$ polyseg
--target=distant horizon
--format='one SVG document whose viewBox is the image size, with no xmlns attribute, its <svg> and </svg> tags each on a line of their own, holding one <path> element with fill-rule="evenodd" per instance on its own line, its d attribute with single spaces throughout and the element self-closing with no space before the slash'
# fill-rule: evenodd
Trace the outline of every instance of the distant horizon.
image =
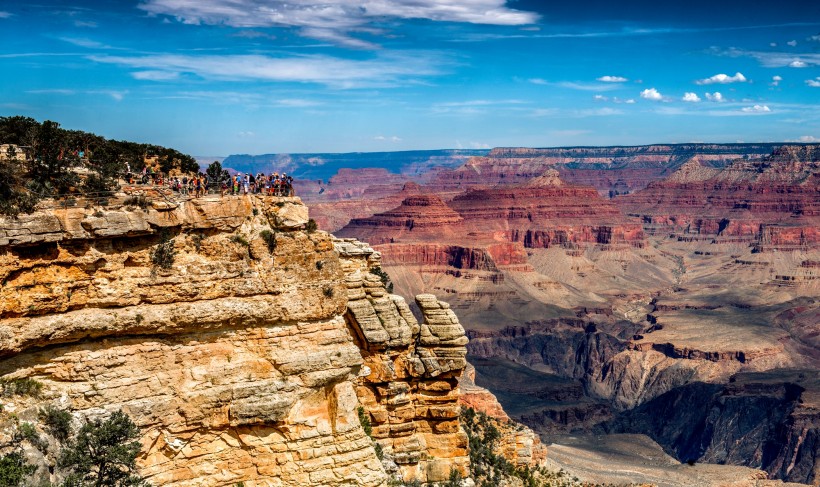
<svg viewBox="0 0 820 487">
<path fill-rule="evenodd" d="M 670 2 L 628 1 L 544 2 L 536 0 L 348 0 L 287 2 L 280 0 L 126 0 L 121 2 L 44 0 L 36 3 L 6 2 L 0 6 L 0 69 L 9 75 L 0 78 L 0 116 L 18 114 L 57 121 L 65 127 L 97 133 L 110 139 L 145 140 L 190 154 L 337 153 L 517 147 L 595 147 L 690 143 L 712 141 L 820 142 L 820 12 L 820 3 L 791 0 L 751 5 L 741 0 Z"/>
</svg>

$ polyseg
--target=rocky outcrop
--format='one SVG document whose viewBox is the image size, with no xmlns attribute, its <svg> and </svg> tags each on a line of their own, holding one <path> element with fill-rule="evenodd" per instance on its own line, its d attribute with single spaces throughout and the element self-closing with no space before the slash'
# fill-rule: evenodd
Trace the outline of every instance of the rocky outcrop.
<svg viewBox="0 0 820 487">
<path fill-rule="evenodd" d="M 450 208 L 437 195 L 419 194 L 408 197 L 397 207 L 369 218 L 354 219 L 344 228 L 337 233 L 341 236 L 354 236 L 375 245 L 403 240 L 412 232 L 412 240 L 445 240 L 448 236 L 452 238 L 462 221 L 461 216 Z"/>
<path fill-rule="evenodd" d="M 142 449 L 138 461 L 142 472 L 153 485 L 232 485 L 240 480 L 254 485 L 383 485 L 387 477 L 356 415 L 357 398 L 353 382 L 362 365 L 362 357 L 345 324 L 346 297 L 342 270 L 329 235 L 298 230 L 308 220 L 305 208 L 296 198 L 208 198 L 127 208 L 120 199 L 110 201 L 108 207 L 46 210 L 3 225 L 0 343 L 0 371 L 5 378 L 33 378 L 44 385 L 40 398 L 4 400 L 5 414 L 36 418 L 37 407 L 49 403 L 70 411 L 76 421 L 123 409 L 140 428 Z M 167 261 L 157 260 L 160 247 L 175 252 Z M 263 230 L 272 235 L 272 241 L 262 237 Z"/>
<path fill-rule="evenodd" d="M 380 265 L 380 255 L 367 245 L 351 240 L 335 242 L 344 263 L 349 301 L 346 319 L 360 346 L 364 363 L 357 384 L 357 392 L 373 426 L 373 437 L 399 466 L 402 479 L 435 482 L 447 480 L 452 469 L 465 477 L 469 475 L 469 461 L 466 436 L 459 424 L 458 379 L 465 367 L 467 338 L 455 315 L 446 303 L 438 301 L 433 295 L 420 295 L 415 298 L 424 320 L 418 322 L 403 299 L 387 293 L 379 276 L 369 271 Z"/>
</svg>

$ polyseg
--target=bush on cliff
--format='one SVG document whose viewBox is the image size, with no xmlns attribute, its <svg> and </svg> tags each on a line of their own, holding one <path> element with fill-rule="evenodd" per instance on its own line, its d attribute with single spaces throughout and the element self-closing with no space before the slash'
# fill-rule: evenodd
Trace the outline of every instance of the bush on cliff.
<svg viewBox="0 0 820 487">
<path fill-rule="evenodd" d="M 176 253 L 174 246 L 174 240 L 170 238 L 167 232 L 163 232 L 160 236 L 160 243 L 152 250 L 150 255 L 153 266 L 165 269 L 170 269 L 172 266 L 175 259 Z"/>
<path fill-rule="evenodd" d="M 59 465 L 71 471 L 63 483 L 63 487 L 117 487 L 148 486 L 138 474 L 136 466 L 136 458 L 140 450 L 140 443 L 136 440 L 139 436 L 139 430 L 127 415 L 121 411 L 116 411 L 106 420 L 97 419 L 86 423 L 79 431 L 77 435 L 60 454 Z"/>
<path fill-rule="evenodd" d="M 0 487 L 14 487 L 22 485 L 24 479 L 36 471 L 36 467 L 29 464 L 22 452 L 18 451 L 14 451 L 1 457 L 0 458 Z"/>
</svg>

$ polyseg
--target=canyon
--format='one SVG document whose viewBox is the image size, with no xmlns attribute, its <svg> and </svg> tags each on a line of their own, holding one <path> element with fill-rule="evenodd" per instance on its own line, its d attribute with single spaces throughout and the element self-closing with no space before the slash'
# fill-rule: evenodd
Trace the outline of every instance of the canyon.
<svg viewBox="0 0 820 487">
<path fill-rule="evenodd" d="M 773 478 L 815 485 L 820 481 L 818 470 L 816 375 L 820 359 L 817 347 L 820 243 L 818 146 L 761 145 L 753 147 L 721 146 L 697 155 L 679 146 L 626 147 L 621 158 L 613 157 L 614 149 L 494 149 L 486 156 L 476 156 L 459 168 L 436 172 L 428 183 L 406 188 L 400 203 L 383 194 L 365 204 L 395 205 L 369 215 L 360 210 L 337 234 L 369 240 L 382 255 L 383 265 L 399 293 L 431 292 L 445 296 L 467 326 L 469 359 L 475 366 L 475 382 L 493 392 L 508 416 L 533 428 L 549 446 L 592 455 L 595 443 L 578 443 L 577 434 L 646 435 L 678 461 L 743 465 L 763 469 Z M 628 177 L 634 186 L 621 190 L 610 184 L 621 167 L 652 170 Z M 687 401 L 702 401 L 701 408 L 686 407 Z M 590 480 L 606 479 L 586 468 Z M 562 466 L 572 470 L 571 454 Z M 584 178 L 572 176 L 582 166 Z"/>
<path fill-rule="evenodd" d="M 463 407 L 481 411 L 501 434 L 494 447 L 512 466 L 563 469 L 586 483 L 635 482 L 663 485 L 818 485 L 819 331 L 818 146 L 711 146 L 647 146 L 630 150 L 613 148 L 497 149 L 473 157 L 457 168 L 427 165 L 411 177 L 376 167 L 342 170 L 325 182 L 305 182 L 305 198 L 260 196 L 171 198 L 151 187 L 131 186 L 104 202 L 91 199 L 45 200 L 33 214 L 3 219 L 0 228 L 0 373 L 3 381 L 37 381 L 40 393 L 3 397 L 0 444 L 10 449 L 25 422 L 46 439 L 46 446 L 24 443 L 39 482 L 60 481 L 59 446 L 37 414 L 46 405 L 68 411 L 75 426 L 122 409 L 140 429 L 139 471 L 154 485 L 386 485 L 391 482 L 435 483 L 472 475 L 471 428 L 464 428 Z M 606 171 L 652 167 L 623 195 L 611 185 L 572 178 L 573 165 L 611 177 Z M 310 216 L 330 223 L 336 236 L 316 229 Z"/>
</svg>

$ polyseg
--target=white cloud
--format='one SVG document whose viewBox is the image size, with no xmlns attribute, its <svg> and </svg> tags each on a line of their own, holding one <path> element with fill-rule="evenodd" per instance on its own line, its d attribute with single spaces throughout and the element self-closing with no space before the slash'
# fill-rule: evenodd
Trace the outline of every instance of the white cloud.
<svg viewBox="0 0 820 487">
<path fill-rule="evenodd" d="M 729 76 L 723 73 L 714 75 L 708 78 L 697 80 L 695 84 L 701 85 L 716 84 L 725 84 L 737 82 L 746 82 L 747 79 L 742 73 L 738 72 L 733 76 Z"/>
<path fill-rule="evenodd" d="M 539 17 L 535 13 L 506 8 L 506 0 L 373 0 L 366 2 L 359 0 L 201 0 L 194 1 L 173 0 L 146 0 L 137 7 L 151 14 L 171 16 L 186 24 L 223 24 L 235 27 L 298 27 L 303 36 L 328 40 L 353 47 L 373 47 L 370 43 L 349 37 L 349 32 L 360 32 L 372 21 L 378 21 L 386 18 L 413 19 L 498 25 L 523 25 L 535 23 Z"/>
<path fill-rule="evenodd" d="M 9 12 L 4 11 L 0 11 L 0 19 L 3 19 L 11 17 L 11 16 L 14 15 Z"/>
<path fill-rule="evenodd" d="M 777 47 L 777 43 L 775 42 L 770 42 L 770 47 Z"/>
<path fill-rule="evenodd" d="M 719 56 L 738 57 L 751 57 L 756 59 L 765 67 L 803 67 L 820 65 L 820 53 L 806 53 L 796 54 L 792 51 L 788 52 L 756 51 L 750 51 L 734 48 L 723 50 L 716 48 L 712 48 L 711 52 Z"/>
<path fill-rule="evenodd" d="M 597 101 L 608 101 L 608 97 L 599 94 L 595 94 L 597 95 L 594 95 L 593 99 Z"/>
<path fill-rule="evenodd" d="M 741 108 L 741 111 L 747 113 L 764 113 L 771 112 L 771 110 L 768 106 L 764 105 L 753 105 L 755 106 Z"/>
<path fill-rule="evenodd" d="M 131 73 L 132 77 L 139 80 L 157 81 L 161 81 L 174 80 L 179 78 L 179 73 L 170 71 L 148 70 L 146 71 L 139 71 Z"/>
<path fill-rule="evenodd" d="M 374 140 L 379 141 L 389 141 L 394 143 L 402 141 L 401 137 L 395 136 L 387 137 L 382 135 L 378 135 L 373 138 Z"/>
<path fill-rule="evenodd" d="M 797 41 L 795 40 L 790 40 L 792 41 L 788 41 L 786 44 L 792 47 L 795 47 L 797 45 Z"/>
<path fill-rule="evenodd" d="M 813 143 L 820 142 L 820 138 L 809 135 L 803 135 L 805 136 L 800 136 L 797 140 L 797 142 L 809 143 Z"/>
<path fill-rule="evenodd" d="M 708 93 L 709 92 L 705 93 L 706 98 L 710 101 L 717 102 L 723 102 L 726 100 L 720 92 Z"/>
<path fill-rule="evenodd" d="M 820 88 L 820 77 L 818 77 L 814 79 L 810 79 L 805 81 L 806 84 L 811 87 Z"/>
<path fill-rule="evenodd" d="M 682 100 L 685 102 L 700 102 L 701 100 L 696 93 L 692 92 L 686 92 L 683 97 Z"/>
<path fill-rule="evenodd" d="M 820 42 L 820 35 L 814 35 L 809 37 L 805 40 L 816 41 Z"/>
<path fill-rule="evenodd" d="M 564 88 L 583 91 L 610 91 L 618 89 L 618 85 L 609 83 L 586 83 L 569 81 L 553 82 L 540 78 L 534 78 L 527 80 L 531 83 L 538 85 L 554 86 Z"/>
<path fill-rule="evenodd" d="M 628 79 L 624 77 L 618 76 L 613 76 L 608 75 L 597 78 L 597 81 L 603 82 L 614 83 L 620 83 L 628 81 Z"/>
<path fill-rule="evenodd" d="M 654 88 L 652 88 L 643 90 L 640 94 L 640 97 L 646 99 L 655 101 L 659 101 L 663 99 L 663 95 Z"/>
<path fill-rule="evenodd" d="M 776 75 L 772 77 L 772 82 L 769 84 L 772 86 L 778 86 L 779 84 L 783 79 L 781 76 L 777 75 Z"/>
<path fill-rule="evenodd" d="M 440 74 L 443 60 L 433 53 L 403 52 L 382 55 L 363 60 L 352 60 L 319 55 L 291 57 L 274 57 L 259 55 L 205 55 L 197 56 L 174 54 L 161 54 L 141 56 L 120 56 L 98 55 L 88 56 L 91 60 L 102 63 L 114 64 L 150 72 L 155 80 L 159 73 L 188 73 L 207 79 L 245 81 L 249 80 L 281 82 L 317 83 L 339 88 L 387 87 L 416 82 L 422 77 Z"/>
<path fill-rule="evenodd" d="M 73 22 L 76 27 L 84 28 L 85 27 L 91 28 L 95 28 L 99 25 L 96 22 L 92 21 L 87 21 L 77 20 Z"/>
<path fill-rule="evenodd" d="M 633 99 L 628 99 L 623 103 L 630 104 L 634 104 L 635 102 L 635 100 Z"/>
</svg>

